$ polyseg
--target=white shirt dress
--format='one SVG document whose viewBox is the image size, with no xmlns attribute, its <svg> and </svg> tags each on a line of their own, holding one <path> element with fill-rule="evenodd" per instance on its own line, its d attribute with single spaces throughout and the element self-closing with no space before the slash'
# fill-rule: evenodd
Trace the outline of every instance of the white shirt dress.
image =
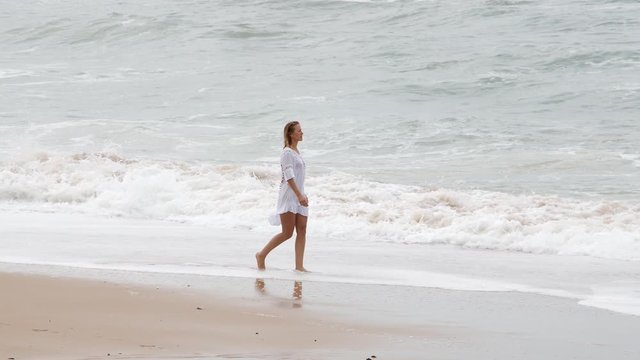
<svg viewBox="0 0 640 360">
<path fill-rule="evenodd" d="M 305 164 L 302 156 L 291 148 L 285 147 L 282 152 L 280 157 L 281 169 L 281 180 L 277 204 L 276 213 L 269 217 L 269 222 L 273 225 L 280 225 L 280 219 L 279 215 L 290 212 L 308 217 L 308 208 L 301 205 L 295 193 L 288 184 L 288 180 L 293 179 L 297 187 L 302 194 L 305 194 L 304 186 L 305 174 Z"/>
</svg>

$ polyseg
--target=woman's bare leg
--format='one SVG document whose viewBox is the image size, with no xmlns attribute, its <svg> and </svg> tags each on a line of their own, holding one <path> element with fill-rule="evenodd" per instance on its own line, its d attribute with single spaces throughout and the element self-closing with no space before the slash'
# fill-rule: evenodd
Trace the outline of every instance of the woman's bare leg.
<svg viewBox="0 0 640 360">
<path fill-rule="evenodd" d="M 295 218 L 296 237 L 295 248 L 295 256 L 296 270 L 306 272 L 307 270 L 305 269 L 303 264 L 304 260 L 304 251 L 305 249 L 306 237 L 307 217 L 296 213 Z"/>
<path fill-rule="evenodd" d="M 266 256 L 274 249 L 285 241 L 292 237 L 296 219 L 296 214 L 289 212 L 280 215 L 282 229 L 281 233 L 277 234 L 266 244 L 264 248 L 255 255 L 256 256 L 257 266 L 259 270 L 263 270 L 266 268 L 265 263 Z"/>
</svg>

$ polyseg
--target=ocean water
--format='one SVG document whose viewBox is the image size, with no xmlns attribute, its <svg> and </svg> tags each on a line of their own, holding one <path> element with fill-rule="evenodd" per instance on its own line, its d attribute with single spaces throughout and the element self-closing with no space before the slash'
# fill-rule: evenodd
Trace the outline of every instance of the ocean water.
<svg viewBox="0 0 640 360">
<path fill-rule="evenodd" d="M 483 250 L 497 256 L 505 251 L 538 255 L 576 256 L 626 261 L 637 269 L 640 258 L 640 7 L 637 1 L 554 0 L 528 1 L 256 1 L 65 1 L 0 1 L 0 209 L 7 214 L 50 213 L 176 223 L 257 234 L 277 231 L 266 222 L 277 198 L 282 127 L 288 120 L 300 120 L 306 137 L 300 147 L 308 167 L 307 189 L 311 205 L 309 239 L 328 239 L 351 249 L 375 248 L 398 255 L 442 245 Z M 22 262 L 29 262 L 29 254 L 15 255 Z"/>
</svg>

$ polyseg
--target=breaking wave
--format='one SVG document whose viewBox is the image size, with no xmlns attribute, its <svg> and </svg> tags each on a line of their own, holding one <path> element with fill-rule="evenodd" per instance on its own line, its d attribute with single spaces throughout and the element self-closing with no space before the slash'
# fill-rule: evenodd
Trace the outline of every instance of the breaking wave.
<svg viewBox="0 0 640 360">
<path fill-rule="evenodd" d="M 603 200 L 591 201 L 555 196 L 435 188 L 376 182 L 337 171 L 329 171 L 322 174 L 312 174 L 307 180 L 307 189 L 311 204 L 311 234 L 333 239 L 347 238 L 360 242 L 386 242 L 410 244 L 444 244 L 481 249 L 569 255 L 583 255 L 616 259 L 640 261 L 640 206 L 630 202 Z M 128 159 L 114 153 L 83 153 L 70 155 L 47 153 L 37 153 L 18 160 L 0 162 L 0 202 L 3 208 L 67 211 L 130 218 L 146 218 L 209 225 L 220 228 L 273 231 L 266 220 L 275 207 L 280 175 L 277 164 L 253 165 L 215 165 L 208 163 L 135 159 Z"/>
</svg>

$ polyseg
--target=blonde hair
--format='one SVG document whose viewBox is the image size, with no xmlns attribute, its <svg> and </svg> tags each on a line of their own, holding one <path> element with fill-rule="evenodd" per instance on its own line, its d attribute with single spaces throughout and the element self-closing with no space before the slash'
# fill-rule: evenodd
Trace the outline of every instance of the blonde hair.
<svg viewBox="0 0 640 360">
<path fill-rule="evenodd" d="M 283 134 L 284 136 L 284 147 L 289 147 L 291 144 L 291 135 L 293 134 L 296 125 L 300 125 L 298 121 L 291 121 L 285 125 Z"/>
</svg>

